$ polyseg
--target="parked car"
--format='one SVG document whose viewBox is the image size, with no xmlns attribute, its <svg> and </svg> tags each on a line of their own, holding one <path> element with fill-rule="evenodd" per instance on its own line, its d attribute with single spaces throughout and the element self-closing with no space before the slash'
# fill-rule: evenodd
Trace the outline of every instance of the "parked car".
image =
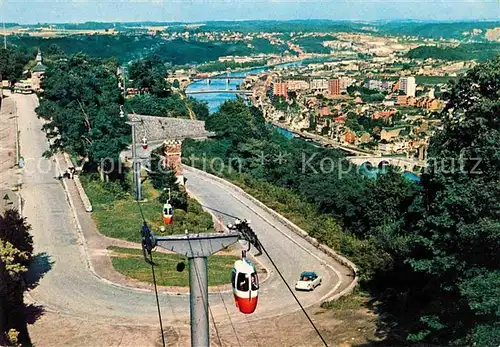
<svg viewBox="0 0 500 347">
<path fill-rule="evenodd" d="M 317 275 L 315 272 L 307 271 L 301 273 L 300 277 L 295 286 L 295 289 L 298 290 L 312 291 L 313 290 L 322 283 L 322 277 Z"/>
</svg>

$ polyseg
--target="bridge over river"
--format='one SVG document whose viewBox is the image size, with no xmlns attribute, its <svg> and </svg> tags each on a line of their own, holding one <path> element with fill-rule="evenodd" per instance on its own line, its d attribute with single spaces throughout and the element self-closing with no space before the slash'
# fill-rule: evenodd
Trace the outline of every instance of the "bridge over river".
<svg viewBox="0 0 500 347">
<path fill-rule="evenodd" d="M 247 90 L 242 90 L 222 89 L 208 89 L 204 90 L 203 89 L 199 90 L 188 90 L 186 91 L 186 95 L 205 94 L 233 94 L 252 95 L 253 93 L 254 92 Z"/>
<path fill-rule="evenodd" d="M 415 160 L 409 158 L 399 157 L 377 156 L 350 156 L 346 158 L 354 164 L 360 166 L 364 165 L 367 167 L 369 167 L 381 169 L 388 165 L 398 167 L 403 170 L 410 171 L 414 171 L 418 167 L 423 168 L 427 165 L 425 161 Z"/>
<path fill-rule="evenodd" d="M 196 76 L 192 78 L 193 81 L 208 80 L 244 80 L 246 77 L 246 73 L 245 75 L 239 76 L 220 76 L 222 75 L 216 76 Z"/>
</svg>

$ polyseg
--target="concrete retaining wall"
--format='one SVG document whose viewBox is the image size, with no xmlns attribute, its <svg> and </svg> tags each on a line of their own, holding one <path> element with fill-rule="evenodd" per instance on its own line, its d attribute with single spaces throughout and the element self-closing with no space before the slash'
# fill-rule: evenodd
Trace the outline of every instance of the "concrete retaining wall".
<svg viewBox="0 0 500 347">
<path fill-rule="evenodd" d="M 92 212 L 93 209 L 90 201 L 88 197 L 85 192 L 81 182 L 79 179 L 79 177 L 75 175 L 73 178 L 76 187 L 80 197 L 87 212 Z M 64 155 L 65 160 L 68 167 L 73 167 L 74 165 L 71 160 L 68 154 L 64 152 L 63 156 Z"/>
<path fill-rule="evenodd" d="M 349 268 L 352 272 L 354 278 L 348 287 L 339 293 L 329 299 L 334 300 L 351 293 L 357 285 L 358 281 L 357 271 L 358 272 L 357 266 L 351 261 L 339 254 L 329 247 L 318 242 L 316 238 L 310 237 L 308 233 L 293 223 L 252 196 L 239 187 L 221 178 L 198 169 L 184 165 L 183 166 L 184 170 L 189 171 L 194 171 L 217 181 L 225 185 L 241 194 L 272 215 L 280 222 L 291 230 L 296 234 L 303 238 L 324 253 L 334 259 L 339 263 Z"/>
</svg>

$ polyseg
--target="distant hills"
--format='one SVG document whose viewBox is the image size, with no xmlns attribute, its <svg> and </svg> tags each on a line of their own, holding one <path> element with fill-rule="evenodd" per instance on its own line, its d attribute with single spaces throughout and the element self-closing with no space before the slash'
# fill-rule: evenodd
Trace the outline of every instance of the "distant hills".
<svg viewBox="0 0 500 347">
<path fill-rule="evenodd" d="M 500 20 L 496 21 L 431 21 L 409 20 L 377 21 L 300 20 L 281 21 L 261 20 L 249 20 L 247 21 L 231 21 L 185 22 L 117 22 L 113 23 L 105 22 L 63 23 L 42 23 L 31 25 L 21 25 L 14 23 L 6 23 L 6 28 L 20 27 L 35 30 L 50 27 L 57 30 L 106 30 L 113 29 L 124 32 L 131 31 L 147 31 L 157 27 L 162 30 L 169 31 L 218 31 L 263 32 L 355 32 L 377 33 L 379 35 L 396 35 L 438 39 L 454 39 L 465 42 L 486 42 L 493 41 L 500 42 Z"/>
</svg>

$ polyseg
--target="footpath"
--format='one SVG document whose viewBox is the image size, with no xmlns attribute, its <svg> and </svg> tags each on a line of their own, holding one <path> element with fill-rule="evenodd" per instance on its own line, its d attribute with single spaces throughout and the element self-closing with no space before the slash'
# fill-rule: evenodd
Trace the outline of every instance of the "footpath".
<svg viewBox="0 0 500 347">
<path fill-rule="evenodd" d="M 15 102 L 10 97 L 4 97 L 2 103 L 0 110 L 0 189 L 8 189 L 17 190 L 20 182 L 22 173 L 17 167 L 18 161 L 17 154 L 17 115 Z"/>
</svg>

